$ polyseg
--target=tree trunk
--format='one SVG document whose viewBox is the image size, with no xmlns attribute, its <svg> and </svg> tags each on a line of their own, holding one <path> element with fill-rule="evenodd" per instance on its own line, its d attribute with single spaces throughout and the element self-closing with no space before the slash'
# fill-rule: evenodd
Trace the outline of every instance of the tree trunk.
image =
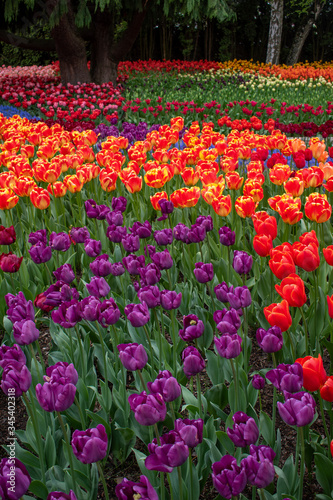
<svg viewBox="0 0 333 500">
<path fill-rule="evenodd" d="M 87 65 L 87 59 L 85 41 L 77 34 L 73 14 L 69 0 L 68 1 L 68 13 L 63 15 L 58 23 L 51 31 L 52 37 L 55 43 L 56 50 L 59 58 L 60 68 L 61 80 L 64 85 L 68 84 L 89 83 L 91 82 L 91 77 Z"/>
<path fill-rule="evenodd" d="M 307 38 L 312 28 L 324 6 L 324 2 L 320 2 L 315 5 L 315 9 L 311 16 L 307 20 L 306 22 L 299 27 L 296 33 L 293 41 L 292 46 L 289 52 L 286 65 L 294 65 L 299 61 L 302 49 Z"/>
<path fill-rule="evenodd" d="M 271 0 L 270 2 L 271 8 L 269 34 L 267 50 L 266 59 L 266 63 L 279 64 L 280 50 L 281 46 L 281 42 L 283 23 L 283 14 L 284 0 Z"/>
<path fill-rule="evenodd" d="M 99 84 L 111 81 L 116 85 L 117 73 L 117 65 L 111 61 L 109 56 L 113 37 L 113 17 L 111 13 L 107 11 L 102 12 L 99 10 L 92 16 L 93 35 L 91 49 L 91 73 L 93 81 Z"/>
</svg>

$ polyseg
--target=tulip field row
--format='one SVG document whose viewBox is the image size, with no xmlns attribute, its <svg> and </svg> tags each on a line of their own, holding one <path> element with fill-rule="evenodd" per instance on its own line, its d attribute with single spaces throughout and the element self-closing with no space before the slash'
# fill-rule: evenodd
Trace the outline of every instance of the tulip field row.
<svg viewBox="0 0 333 500">
<path fill-rule="evenodd" d="M 6 457 L 0 461 L 0 497 L 5 499 L 88 500 L 103 498 L 162 500 L 234 499 L 301 500 L 311 491 L 321 500 L 329 500 L 333 494 L 333 370 L 331 360 L 333 353 L 333 237 L 332 232 L 333 150 L 322 131 L 305 142 L 299 137 L 288 137 L 266 111 L 277 104 L 272 96 L 260 110 L 258 89 L 256 102 L 224 102 L 221 115 L 218 101 L 206 107 L 207 113 L 176 110 L 166 112 L 164 96 L 155 97 L 163 111 L 151 121 L 132 120 L 147 98 L 140 86 L 140 97 L 127 99 L 131 77 L 153 89 L 155 77 L 142 62 L 122 64 L 119 72 L 125 88 L 113 89 L 111 85 L 60 87 L 55 66 L 38 70 L 3 68 L 2 98 L 23 116 L 0 117 L 0 314 L 3 340 L 0 349 L 1 388 L 8 398 L 8 434 L 3 441 Z M 286 68 L 256 67 L 253 63 L 235 62 L 222 68 L 214 63 L 191 63 L 179 68 L 178 81 L 212 80 L 244 72 L 242 78 L 286 78 Z M 305 67 L 290 69 L 289 82 L 296 78 L 322 82 L 323 96 L 330 83 L 330 66 Z M 25 430 L 15 427 L 16 403 L 21 397 L 29 415 Z M 136 459 L 138 477 L 124 478 L 126 461 Z M 256 111 L 247 115 L 250 126 L 242 126 L 234 108 Z M 164 63 L 165 78 L 176 78 L 177 65 Z M 46 332 L 51 340 L 47 355 L 41 351 L 41 332 Z M 61 111 L 72 117 L 73 126 L 62 127 Z M 300 105 L 309 112 L 321 106 L 315 101 Z M 254 353 L 260 353 L 263 365 L 254 367 Z M 312 113 L 314 121 L 331 108 L 323 102 L 323 113 Z M 285 441 L 288 427 L 294 438 L 294 445 Z M 42 112 L 47 121 L 27 118 Z M 45 116 L 42 107 L 58 116 Z M 289 457 L 282 453 L 288 445 Z"/>
</svg>

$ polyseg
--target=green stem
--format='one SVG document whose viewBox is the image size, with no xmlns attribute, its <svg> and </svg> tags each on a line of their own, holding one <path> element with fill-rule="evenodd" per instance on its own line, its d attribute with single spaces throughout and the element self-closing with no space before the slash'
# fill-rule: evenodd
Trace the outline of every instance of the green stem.
<svg viewBox="0 0 333 500">
<path fill-rule="evenodd" d="M 177 469 L 178 474 L 179 488 L 179 496 L 180 500 L 183 500 L 183 484 L 181 472 L 181 466 L 178 466 Z"/>
<path fill-rule="evenodd" d="M 169 485 L 170 492 L 170 496 L 171 500 L 174 500 L 174 497 L 172 485 L 170 475 L 171 474 L 167 473 L 167 477 Z"/>
<path fill-rule="evenodd" d="M 80 417 L 82 428 L 83 431 L 86 427 L 86 424 L 84 416 L 80 405 L 78 399 L 76 395 L 74 401 L 78 409 Z"/>
<path fill-rule="evenodd" d="M 177 352 L 177 340 L 175 328 L 175 320 L 176 322 L 175 316 L 175 312 L 173 308 L 171 311 L 172 336 L 172 340 L 173 346 L 172 350 L 173 354 L 173 373 L 175 377 L 177 373 L 177 362 L 176 358 Z"/>
<path fill-rule="evenodd" d="M 137 372 L 139 376 L 142 386 L 144 391 L 147 391 L 146 385 L 142 375 L 141 369 L 140 371 L 138 368 Z"/>
<path fill-rule="evenodd" d="M 200 418 L 203 418 L 202 404 L 201 391 L 201 386 L 199 374 L 196 374 L 196 378 L 197 392 L 198 397 L 199 413 Z"/>
<path fill-rule="evenodd" d="M 104 365 L 104 379 L 107 386 L 108 381 L 107 362 L 106 354 L 105 349 L 104 341 L 102 333 L 99 326 L 99 324 L 96 320 L 97 328 L 98 332 L 101 346 L 102 350 L 103 359 Z"/>
<path fill-rule="evenodd" d="M 83 374 L 83 378 L 85 378 L 87 371 L 86 360 L 84 357 L 84 353 L 83 348 L 82 341 L 78 327 L 77 323 L 75 326 L 75 330 L 77 337 L 79 345 L 81 361 L 82 365 Z"/>
<path fill-rule="evenodd" d="M 233 359 L 230 359 L 230 361 L 232 369 L 234 382 L 235 398 L 235 404 L 236 408 L 234 410 L 236 413 L 238 410 L 238 384 L 237 377 L 236 373 Z"/>
<path fill-rule="evenodd" d="M 266 497 L 263 489 L 261 489 L 263 488 L 259 489 L 259 493 L 261 500 L 266 500 Z"/>
<path fill-rule="evenodd" d="M 189 500 L 193 500 L 193 471 L 192 454 L 192 448 L 189 448 L 189 458 L 188 456 L 189 463 L 190 481 L 190 486 L 189 484 L 190 492 Z"/>
<path fill-rule="evenodd" d="M 156 330 L 158 348 L 159 354 L 158 359 L 159 357 L 159 370 L 163 369 L 162 368 L 162 358 L 165 359 L 164 351 L 162 354 L 162 340 L 163 330 L 160 329 L 160 326 L 157 314 L 156 308 L 153 308 L 153 313 L 155 318 L 156 326 Z"/>
<path fill-rule="evenodd" d="M 303 309 L 303 307 L 301 307 L 299 308 L 301 313 L 303 325 L 304 326 L 305 344 L 305 350 L 306 350 L 305 354 L 306 356 L 309 355 L 308 337 L 307 323 L 306 320 L 305 315 Z"/>
<path fill-rule="evenodd" d="M 38 449 L 39 459 L 41 466 L 42 481 L 45 485 L 45 466 L 44 457 L 42 449 L 42 444 L 41 437 L 38 426 L 38 420 L 32 392 L 30 387 L 29 391 L 31 406 L 30 405 L 29 400 L 25 392 L 22 395 L 24 401 L 31 418 L 34 430 L 36 440 Z"/>
<path fill-rule="evenodd" d="M 298 473 L 299 454 L 300 444 L 300 436 L 299 432 L 297 432 L 297 436 L 296 447 L 294 463 L 294 474 L 293 478 L 292 485 L 290 492 L 293 493 L 296 482 L 297 477 Z"/>
<path fill-rule="evenodd" d="M 56 411 L 58 418 L 63 433 L 67 448 L 70 467 L 71 469 L 71 473 L 73 490 L 76 496 L 79 498 L 78 496 L 77 485 L 75 474 L 74 463 L 73 465 L 72 449 L 70 444 L 65 426 L 62 418 L 60 412 Z"/>
<path fill-rule="evenodd" d="M 104 496 L 106 500 L 109 500 L 109 496 L 107 486 L 104 475 L 100 462 L 97 462 L 97 466 L 100 478 L 102 482 L 104 491 Z"/>
<path fill-rule="evenodd" d="M 40 358 L 40 361 L 42 366 L 43 374 L 47 373 L 46 372 L 46 369 L 42 353 L 40 345 L 37 339 L 35 342 L 35 346 L 36 345 Z"/>
<path fill-rule="evenodd" d="M 294 344 L 291 333 L 290 334 L 289 328 L 286 332 L 289 339 L 292 353 L 292 358 L 294 362 L 296 358 L 296 352 Z"/>
<path fill-rule="evenodd" d="M 147 330 L 146 325 L 143 325 L 143 326 L 146 336 L 149 345 L 151 356 L 151 366 L 153 370 L 154 368 L 154 355 L 152 346 L 148 331 Z"/>
<path fill-rule="evenodd" d="M 34 360 L 37 376 L 38 378 L 39 376 L 39 367 L 37 359 L 35 355 L 35 353 L 32 344 L 29 344 L 29 348 L 31 353 L 32 359 Z M 41 380 L 43 377 L 43 373 L 41 373 Z"/>
<path fill-rule="evenodd" d="M 322 398 L 320 394 L 320 391 L 318 391 L 318 396 L 320 407 L 321 415 L 325 432 L 326 437 L 328 446 L 329 446 L 331 441 L 330 436 L 330 434 L 328 430 L 326 420 L 324 411 L 323 402 Z"/>
<path fill-rule="evenodd" d="M 305 445 L 304 438 L 303 427 L 299 427 L 298 430 L 300 436 L 301 446 L 301 454 L 300 473 L 300 481 L 299 496 L 299 500 L 303 500 L 303 483 L 304 475 L 305 455 Z"/>
</svg>

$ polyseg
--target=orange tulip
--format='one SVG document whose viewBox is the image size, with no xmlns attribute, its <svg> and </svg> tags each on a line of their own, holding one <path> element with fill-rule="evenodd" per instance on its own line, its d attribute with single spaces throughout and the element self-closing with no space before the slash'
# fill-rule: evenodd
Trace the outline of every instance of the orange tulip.
<svg viewBox="0 0 333 500">
<path fill-rule="evenodd" d="M 306 303 L 307 299 L 305 292 L 305 288 L 303 280 L 296 274 L 292 273 L 287 277 L 282 280 L 280 285 L 275 285 L 275 289 L 280 296 L 287 301 L 290 307 L 302 307 Z"/>
<path fill-rule="evenodd" d="M 164 186 L 169 179 L 169 172 L 167 168 L 163 168 L 160 167 L 151 169 L 145 174 L 144 179 L 146 184 L 151 187 L 156 188 L 160 188 Z"/>
<path fill-rule="evenodd" d="M 327 294 L 328 313 L 331 319 L 333 319 L 333 294 L 332 296 L 328 296 Z"/>
<path fill-rule="evenodd" d="M 258 234 L 254 236 L 253 241 L 253 247 L 255 251 L 259 256 L 263 257 L 267 257 L 270 253 L 270 252 L 273 247 L 272 237 L 270 235 L 264 234 Z"/>
<path fill-rule="evenodd" d="M 114 191 L 116 188 L 116 182 L 118 178 L 118 173 L 110 169 L 104 169 L 100 172 L 99 177 L 101 187 L 104 191 L 109 192 Z"/>
<path fill-rule="evenodd" d="M 258 211 L 260 212 L 256 212 L 252 215 L 252 219 L 256 233 L 259 235 L 270 235 L 273 241 L 277 237 L 277 222 L 275 216 L 270 216 L 267 212 L 263 211 Z"/>
<path fill-rule="evenodd" d="M 19 199 L 18 197 L 11 189 L 7 188 L 2 188 L 4 189 L 0 189 L 0 209 L 3 210 L 7 210 L 12 208 L 18 203 Z"/>
<path fill-rule="evenodd" d="M 330 266 L 333 266 L 333 245 L 331 245 L 323 249 L 323 254 L 326 261 Z"/>
<path fill-rule="evenodd" d="M 299 179 L 295 177 L 293 177 L 288 180 L 288 181 L 284 183 L 284 188 L 287 194 L 294 197 L 294 198 L 299 197 L 303 194 L 304 190 L 304 181 Z"/>
<path fill-rule="evenodd" d="M 283 184 L 289 179 L 291 172 L 290 168 L 288 164 L 286 165 L 277 163 L 274 166 L 269 172 L 269 177 L 272 183 L 279 186 Z"/>
<path fill-rule="evenodd" d="M 253 198 L 254 202 L 258 202 L 262 200 L 264 196 L 263 188 L 261 186 L 260 182 L 251 179 L 247 179 L 244 184 L 243 193 L 244 196 L 248 196 Z"/>
<path fill-rule="evenodd" d="M 58 198 L 65 196 L 66 192 L 67 192 L 67 188 L 64 184 L 63 182 L 58 181 L 56 182 L 47 186 L 47 190 L 49 193 L 50 194 L 55 197 Z"/>
<path fill-rule="evenodd" d="M 287 251 L 279 250 L 278 247 L 271 249 L 270 255 L 269 266 L 271 270 L 276 277 L 281 280 L 285 278 L 296 271 L 294 260 L 291 252 Z"/>
<path fill-rule="evenodd" d="M 199 173 L 191 167 L 185 167 L 181 173 L 181 176 L 186 186 L 193 186 L 198 183 L 199 177 Z"/>
<path fill-rule="evenodd" d="M 19 197 L 29 196 L 33 188 L 37 186 L 34 180 L 30 177 L 20 177 L 18 178 L 17 178 L 14 185 L 13 186 L 13 190 Z"/>
<path fill-rule="evenodd" d="M 242 185 L 244 181 L 244 178 L 240 176 L 238 172 L 227 172 L 225 176 L 226 183 L 229 190 L 239 190 Z"/>
<path fill-rule="evenodd" d="M 39 187 L 35 187 L 31 192 L 30 195 L 30 199 L 33 205 L 37 208 L 43 210 L 47 208 L 50 204 L 50 196 L 47 190 L 43 188 Z"/>
<path fill-rule="evenodd" d="M 222 195 L 224 188 L 225 187 L 215 183 L 214 184 L 210 184 L 201 189 L 201 193 L 204 200 L 210 205 L 212 205 L 213 200 L 218 197 Z"/>
<path fill-rule="evenodd" d="M 307 199 L 304 207 L 305 215 L 312 221 L 319 223 L 325 222 L 330 219 L 332 211 L 332 207 L 324 196 L 317 193 L 313 193 L 318 195 L 314 197 L 310 195 Z"/>
<path fill-rule="evenodd" d="M 308 245 L 311 243 L 312 243 L 319 248 L 319 242 L 317 238 L 316 232 L 313 230 L 309 231 L 311 232 L 306 232 L 302 234 L 299 238 L 300 243 L 305 244 L 303 245 Z"/>
<path fill-rule="evenodd" d="M 243 218 L 250 217 L 254 214 L 257 205 L 254 201 L 252 197 L 248 196 L 241 196 L 236 199 L 235 204 L 235 209 L 238 215 Z"/>
<path fill-rule="evenodd" d="M 226 217 L 231 211 L 232 206 L 231 202 L 231 198 L 228 194 L 227 196 L 222 195 L 220 196 L 215 198 L 212 202 L 212 207 L 217 214 L 221 216 Z"/>
<path fill-rule="evenodd" d="M 196 205 L 200 197 L 200 188 L 195 186 L 191 188 L 182 188 L 173 192 L 170 196 L 170 201 L 172 201 L 175 207 L 179 207 L 181 208 L 188 207 L 192 207 Z"/>
<path fill-rule="evenodd" d="M 293 259 L 296 265 L 300 267 L 306 271 L 309 272 L 313 271 L 319 267 L 320 262 L 320 258 L 318 248 L 315 244 L 311 242 L 307 245 L 303 244 L 300 242 L 295 242 L 292 246 L 292 251 Z"/>
<path fill-rule="evenodd" d="M 80 192 L 82 190 L 83 184 L 77 175 L 69 175 L 64 177 L 63 182 L 67 189 L 72 193 Z"/>
<path fill-rule="evenodd" d="M 300 221 L 303 217 L 303 213 L 299 209 L 299 204 L 289 199 L 282 199 L 276 203 L 276 209 L 279 214 L 284 222 L 288 224 L 293 225 Z"/>
<path fill-rule="evenodd" d="M 282 300 L 282 303 L 274 303 L 269 306 L 264 308 L 264 314 L 266 319 L 271 326 L 279 326 L 283 332 L 288 330 L 292 324 L 292 319 L 289 310 L 289 306 L 287 300 Z"/>
<path fill-rule="evenodd" d="M 159 205 L 159 201 L 162 199 L 168 200 L 168 196 L 166 192 L 162 191 L 162 192 L 155 193 L 154 195 L 150 196 L 150 200 L 152 205 L 155 210 L 161 211 L 161 209 Z"/>
<path fill-rule="evenodd" d="M 307 356 L 303 358 L 299 358 L 295 360 L 295 362 L 301 364 L 303 368 L 303 387 L 308 391 L 313 392 L 321 388 L 325 383 L 327 375 L 323 366 L 321 355 L 319 354 L 317 359 L 311 356 Z"/>
</svg>

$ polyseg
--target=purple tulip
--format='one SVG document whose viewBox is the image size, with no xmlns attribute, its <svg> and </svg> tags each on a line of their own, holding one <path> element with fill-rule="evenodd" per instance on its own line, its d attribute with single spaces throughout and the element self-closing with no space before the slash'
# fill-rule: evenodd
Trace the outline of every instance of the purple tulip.
<svg viewBox="0 0 333 500">
<path fill-rule="evenodd" d="M 4 500 L 18 500 L 26 494 L 31 482 L 30 476 L 24 464 L 15 458 L 3 458 L 0 463 L 0 486 L 1 498 Z"/>
<path fill-rule="evenodd" d="M 159 282 L 161 278 L 161 273 L 159 268 L 155 263 L 151 263 L 146 266 L 139 269 L 140 277 L 142 283 L 146 286 L 152 286 Z"/>
<path fill-rule="evenodd" d="M 131 371 L 142 370 L 148 361 L 148 356 L 143 345 L 135 343 L 130 343 L 128 344 L 118 344 L 117 348 L 119 352 L 119 357 L 123 365 L 127 370 Z"/>
<path fill-rule="evenodd" d="M 135 418 L 140 425 L 148 426 L 164 420 L 166 416 L 167 409 L 165 403 L 161 394 L 148 394 L 144 391 L 139 394 L 133 394 L 128 397 L 128 401 L 131 409 L 134 413 Z"/>
<path fill-rule="evenodd" d="M 49 241 L 51 248 L 55 250 L 64 252 L 68 250 L 70 248 L 71 244 L 71 240 L 68 234 L 64 232 L 56 233 L 57 232 L 52 232 L 50 236 Z"/>
<path fill-rule="evenodd" d="M 128 234 L 126 234 L 121 241 L 123 247 L 126 252 L 135 252 L 139 250 L 140 246 L 140 240 L 138 235 Z"/>
<path fill-rule="evenodd" d="M 156 286 L 146 286 L 142 288 L 137 292 L 140 302 L 144 302 L 147 304 L 148 308 L 152 308 L 156 307 L 161 304 L 160 303 L 160 292 L 158 287 Z"/>
<path fill-rule="evenodd" d="M 95 240 L 90 238 L 85 240 L 84 244 L 84 248 L 87 255 L 94 258 L 98 256 L 101 252 L 102 246 L 101 241 Z"/>
<path fill-rule="evenodd" d="M 232 417 L 234 423 L 232 428 L 228 428 L 227 431 L 228 436 L 236 447 L 243 447 L 247 446 L 251 444 L 255 444 L 258 439 L 259 435 L 259 430 L 256 423 L 254 419 L 241 411 L 237 411 Z"/>
<path fill-rule="evenodd" d="M 7 311 L 7 315 L 11 322 L 14 323 L 17 321 L 26 320 L 31 319 L 29 320 L 34 320 L 35 314 L 33 304 L 31 300 L 27 301 L 23 293 L 21 291 L 16 295 L 10 294 L 6 294 L 5 298 L 6 304 L 8 308 Z"/>
<path fill-rule="evenodd" d="M 158 205 L 160 206 L 162 214 L 164 215 L 168 215 L 172 213 L 174 209 L 174 205 L 173 202 L 165 199 L 161 199 L 160 201 L 159 199 Z"/>
<path fill-rule="evenodd" d="M 173 239 L 172 229 L 168 228 L 160 230 L 156 230 L 154 233 L 154 238 L 158 246 L 166 246 L 172 243 Z"/>
<path fill-rule="evenodd" d="M 23 320 L 13 323 L 13 336 L 15 341 L 20 345 L 28 345 L 32 343 L 39 338 L 40 333 L 36 326 L 34 321 L 29 319 L 27 320 Z"/>
<path fill-rule="evenodd" d="M 101 304 L 101 301 L 96 297 L 92 296 L 88 296 L 81 301 L 79 306 L 80 308 L 80 312 L 82 319 L 86 320 L 87 321 L 94 321 L 98 320 L 99 314 L 99 308 Z"/>
<path fill-rule="evenodd" d="M 176 309 L 180 306 L 182 297 L 182 293 L 177 294 L 177 291 L 162 290 L 160 296 L 161 301 L 161 305 L 163 309 L 168 310 Z"/>
<path fill-rule="evenodd" d="M 203 441 L 203 426 L 204 422 L 203 419 L 192 420 L 184 418 L 186 419 L 179 419 L 175 420 L 175 431 L 179 433 L 180 436 L 185 443 L 189 448 L 194 448 Z"/>
<path fill-rule="evenodd" d="M 57 281 L 54 285 L 52 285 L 44 292 L 45 300 L 45 304 L 49 306 L 59 306 L 64 302 L 68 302 L 73 299 L 78 299 L 79 295 L 76 289 L 71 287 L 65 283 L 61 281 Z"/>
<path fill-rule="evenodd" d="M 151 257 L 151 258 L 153 262 L 160 270 L 169 269 L 173 266 L 173 260 L 168 250 L 166 248 L 166 250 L 159 252 L 154 253 Z"/>
<path fill-rule="evenodd" d="M 264 352 L 268 353 L 272 353 L 281 350 L 283 343 L 283 337 L 280 326 L 271 326 L 267 331 L 262 328 L 257 329 L 256 336 L 257 341 L 260 347 Z"/>
<path fill-rule="evenodd" d="M 35 232 L 31 232 L 29 235 L 28 242 L 33 245 L 35 245 L 39 242 L 44 243 L 42 244 L 47 245 L 47 233 L 46 229 L 42 229 Z"/>
<path fill-rule="evenodd" d="M 229 227 L 225 226 L 219 229 L 219 231 L 220 243 L 225 246 L 230 246 L 234 245 L 236 236 L 234 231 L 232 231 Z"/>
<path fill-rule="evenodd" d="M 22 350 L 18 344 L 14 344 L 13 346 L 7 346 L 4 344 L 0 346 L 0 365 L 3 369 L 8 363 L 10 363 L 13 361 L 20 362 L 18 363 L 24 364 L 26 363 L 26 359 L 25 355 Z"/>
<path fill-rule="evenodd" d="M 52 255 L 52 250 L 51 246 L 47 246 L 46 244 L 41 242 L 38 242 L 34 245 L 28 250 L 31 258 L 34 263 L 39 264 L 48 262 L 51 259 Z"/>
<path fill-rule="evenodd" d="M 97 217 L 99 213 L 99 208 L 96 202 L 92 199 L 89 199 L 84 202 L 86 213 L 88 218 L 97 218 Z"/>
<path fill-rule="evenodd" d="M 105 220 L 107 216 L 110 212 L 111 211 L 109 207 L 103 204 L 102 204 L 98 206 L 98 213 L 96 219 L 99 220 Z"/>
<path fill-rule="evenodd" d="M 74 454 L 78 460 L 85 464 L 90 464 L 104 459 L 107 453 L 108 440 L 105 428 L 102 424 L 98 424 L 96 428 L 90 428 L 84 431 L 75 430 L 72 435 L 71 446 Z"/>
<path fill-rule="evenodd" d="M 115 492 L 118 500 L 132 500 L 137 498 L 143 500 L 159 500 L 156 492 L 150 483 L 147 477 L 141 474 L 140 478 L 140 482 L 135 482 L 128 480 L 125 478 L 119 483 L 116 485 Z"/>
<path fill-rule="evenodd" d="M 204 331 L 204 325 L 202 321 L 194 314 L 189 314 L 191 315 L 183 316 L 183 329 L 179 330 L 179 335 L 185 342 L 193 340 L 200 337 Z"/>
<path fill-rule="evenodd" d="M 233 261 L 232 265 L 235 271 L 239 274 L 248 274 L 252 268 L 253 261 L 253 257 L 247 253 L 243 251 L 234 250 L 234 254 Z"/>
<path fill-rule="evenodd" d="M 127 233 L 127 227 L 117 226 L 114 223 L 107 228 L 106 235 L 109 240 L 114 243 L 120 243 Z"/>
<path fill-rule="evenodd" d="M 185 374 L 188 379 L 204 370 L 205 366 L 205 362 L 198 350 L 194 346 L 189 346 L 183 350 L 182 355 L 183 369 Z"/>
<path fill-rule="evenodd" d="M 313 396 L 308 393 L 304 392 L 299 392 L 294 394 L 290 394 L 285 391 L 285 396 L 286 400 L 285 403 L 277 402 L 277 405 L 280 416 L 288 425 L 293 426 L 302 427 L 311 423 L 314 417 L 316 409 L 316 404 Z"/>
<path fill-rule="evenodd" d="M 206 236 L 206 230 L 204 225 L 199 225 L 196 224 L 192 225 L 187 235 L 188 241 L 190 243 L 198 243 L 204 241 L 204 240 Z"/>
<path fill-rule="evenodd" d="M 127 204 L 127 200 L 125 197 L 121 196 L 120 197 L 116 197 L 112 199 L 111 205 L 113 210 L 116 211 L 120 211 L 122 214 L 126 209 Z"/>
<path fill-rule="evenodd" d="M 130 322 L 133 327 L 140 327 L 145 325 L 150 319 L 150 315 L 148 307 L 145 302 L 142 304 L 129 304 L 124 308 L 124 312 L 127 318 Z"/>
<path fill-rule="evenodd" d="M 117 262 L 110 265 L 110 274 L 112 274 L 114 276 L 120 276 L 124 274 L 125 273 L 125 269 L 122 263 L 121 262 Z"/>
<path fill-rule="evenodd" d="M 62 303 L 57 310 L 52 311 L 51 315 L 52 319 L 55 323 L 60 324 L 64 328 L 72 328 L 82 319 L 80 311 L 80 307 L 79 303 L 76 299 L 70 300 L 72 301 Z"/>
<path fill-rule="evenodd" d="M 78 373 L 74 367 L 73 363 L 69 364 L 69 363 L 61 361 L 52 366 L 49 366 L 46 370 L 46 376 L 43 377 L 46 382 L 56 382 L 63 385 L 70 383 L 76 386 L 78 379 Z"/>
<path fill-rule="evenodd" d="M 109 225 L 122 226 L 123 224 L 123 217 L 122 212 L 118 211 L 112 211 L 108 213 L 106 217 L 107 222 Z"/>
<path fill-rule="evenodd" d="M 129 228 L 129 229 L 133 235 L 137 235 L 140 239 L 145 239 L 150 237 L 151 235 L 152 229 L 151 225 L 147 219 L 144 223 L 142 223 L 138 221 L 133 224 L 132 228 Z"/>
<path fill-rule="evenodd" d="M 151 258 L 156 252 L 156 247 L 153 245 L 146 245 L 144 248 L 144 252 L 146 256 L 147 257 Z"/>
<path fill-rule="evenodd" d="M 212 280 L 214 276 L 214 272 L 213 265 L 210 263 L 205 264 L 205 263 L 200 262 L 195 264 L 194 274 L 196 278 L 199 283 L 206 283 Z"/>
<path fill-rule="evenodd" d="M 49 412 L 56 411 L 61 412 L 67 410 L 73 403 L 75 398 L 76 388 L 74 384 L 70 383 L 61 383 L 56 381 L 45 382 L 43 385 L 37 383 L 36 390 L 36 397 L 40 405 L 45 411 Z"/>
<path fill-rule="evenodd" d="M 214 312 L 213 317 L 214 320 L 217 324 L 217 329 L 222 333 L 235 334 L 241 325 L 241 320 L 237 310 L 233 309 L 234 308 L 229 309 L 225 309 Z"/>
<path fill-rule="evenodd" d="M 167 370 L 163 370 L 165 371 L 160 371 L 155 381 L 151 382 L 147 382 L 147 387 L 150 392 L 154 394 L 161 394 L 165 402 L 169 402 L 173 401 L 178 398 L 181 394 L 181 387 L 176 378 L 172 376 L 171 372 Z"/>
<path fill-rule="evenodd" d="M 12 361 L 7 363 L 3 368 L 2 379 L 1 384 L 1 388 L 5 394 L 18 398 L 24 393 L 28 391 L 32 381 L 31 374 L 26 366 L 18 361 Z"/>
<path fill-rule="evenodd" d="M 113 298 L 105 300 L 99 305 L 98 313 L 99 312 L 97 320 L 99 324 L 100 324 L 104 327 L 115 324 L 119 320 L 120 316 L 120 311 L 116 303 Z"/>
<path fill-rule="evenodd" d="M 68 284 L 72 283 L 73 282 L 75 278 L 75 274 L 70 264 L 64 264 L 54 271 L 53 273 L 56 279 Z"/>
<path fill-rule="evenodd" d="M 237 465 L 237 460 L 230 455 L 225 455 L 217 462 L 213 463 L 212 468 L 212 476 L 213 484 L 217 491 L 225 498 L 229 500 L 233 496 L 237 497 L 245 488 L 247 481 L 247 476 L 245 470 Z"/>
<path fill-rule="evenodd" d="M 228 298 L 228 294 L 233 291 L 233 286 L 230 286 L 230 287 L 225 283 L 227 282 L 221 282 L 223 283 L 217 285 L 214 287 L 214 291 L 218 300 L 223 303 L 228 303 L 229 299 Z"/>
<path fill-rule="evenodd" d="M 179 240 L 183 242 L 183 243 L 187 243 L 188 242 L 188 238 L 187 238 L 189 230 L 189 228 L 185 225 L 181 223 L 178 223 L 173 229 L 173 237 L 177 240 Z"/>
<path fill-rule="evenodd" d="M 299 363 L 295 363 L 290 365 L 286 364 L 279 364 L 276 369 L 272 369 L 266 373 L 266 378 L 280 391 L 286 391 L 291 393 L 300 391 L 303 385 L 303 367 Z"/>
<path fill-rule="evenodd" d="M 260 376 L 259 374 L 255 374 L 252 379 L 252 385 L 256 390 L 260 390 L 264 388 L 265 384 L 265 380 L 264 377 Z"/>
<path fill-rule="evenodd" d="M 207 216 L 198 216 L 196 220 L 196 225 L 202 225 L 205 227 L 206 231 L 207 232 L 212 231 L 214 227 L 213 224 L 213 220 L 211 216 L 209 215 Z"/>
<path fill-rule="evenodd" d="M 72 227 L 70 230 L 70 237 L 72 241 L 78 244 L 79 243 L 84 243 L 86 239 L 90 239 L 90 235 L 89 231 L 86 226 L 82 227 Z"/>
<path fill-rule="evenodd" d="M 49 493 L 46 500 L 77 500 L 77 498 L 75 494 L 72 490 L 70 490 L 69 494 L 64 493 L 62 492 L 56 491 Z"/>
<path fill-rule="evenodd" d="M 231 334 L 225 333 L 219 338 L 214 336 L 214 343 L 216 347 L 218 354 L 222 357 L 228 359 L 233 359 L 239 356 L 241 352 L 241 347 L 242 339 L 237 333 Z"/>
<path fill-rule="evenodd" d="M 103 277 L 95 276 L 91 278 L 90 283 L 85 284 L 87 289 L 89 293 L 89 294 L 99 298 L 104 297 L 106 297 L 109 293 L 111 289 L 107 282 L 106 281 Z"/>
<path fill-rule="evenodd" d="M 177 467 L 183 464 L 187 459 L 189 455 L 189 449 L 180 436 L 176 431 L 169 431 L 169 432 L 161 436 L 160 440 L 161 444 L 159 446 L 155 437 L 152 442 L 148 444 L 148 450 L 150 454 L 145 460 L 145 466 L 148 470 L 152 470 L 171 473 L 174 467 Z"/>
<path fill-rule="evenodd" d="M 103 254 L 97 257 L 96 257 L 94 261 L 89 264 L 89 266 L 94 276 L 103 277 L 104 277 L 108 276 L 111 272 L 111 268 L 112 264 L 111 263 L 108 259 L 109 258 L 108 254 Z"/>
<path fill-rule="evenodd" d="M 235 288 L 227 294 L 230 307 L 236 309 L 248 307 L 251 303 L 252 301 L 250 292 L 247 286 L 243 285 L 245 286 L 240 286 Z"/>
<path fill-rule="evenodd" d="M 139 275 L 140 273 L 140 268 L 144 267 L 145 265 L 145 259 L 144 255 L 137 256 L 133 254 L 130 254 L 122 259 L 122 262 L 124 266 L 129 273 L 130 274 L 135 275 Z"/>
<path fill-rule="evenodd" d="M 262 445 L 258 446 L 251 444 L 250 447 L 250 454 L 242 460 L 241 465 L 247 476 L 249 482 L 252 486 L 256 486 L 258 488 L 264 488 L 270 484 L 274 480 L 275 472 L 273 461 L 276 454 L 271 447 Z"/>
</svg>

